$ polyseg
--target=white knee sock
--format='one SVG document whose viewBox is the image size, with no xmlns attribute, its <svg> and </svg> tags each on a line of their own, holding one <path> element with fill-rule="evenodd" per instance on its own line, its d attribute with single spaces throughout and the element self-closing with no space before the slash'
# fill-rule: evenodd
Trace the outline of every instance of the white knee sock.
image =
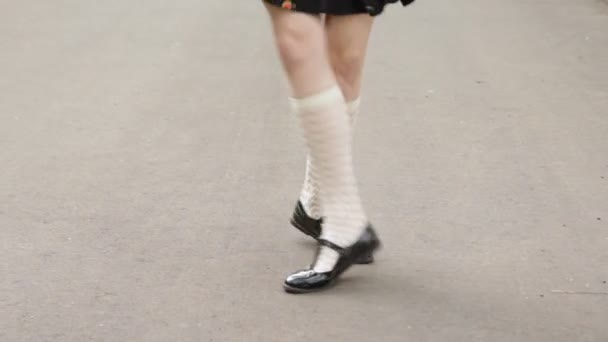
<svg viewBox="0 0 608 342">
<path fill-rule="evenodd" d="M 311 218 L 320 219 L 323 214 L 321 210 L 321 206 L 319 194 L 319 186 L 318 182 L 314 177 L 315 173 L 311 170 L 315 167 L 311 160 L 310 156 L 307 156 L 305 177 L 299 200 L 300 199 L 305 211 Z M 360 110 L 360 98 L 346 103 L 348 113 L 351 125 L 351 128 L 354 128 L 356 120 Z"/>
<path fill-rule="evenodd" d="M 354 100 L 346 103 L 347 109 L 347 113 L 349 116 L 350 121 L 351 125 L 351 131 L 354 129 L 356 122 L 358 116 L 360 111 L 360 98 L 358 98 Z"/>
<path fill-rule="evenodd" d="M 321 237 L 342 247 L 348 247 L 356 241 L 366 227 L 367 219 L 360 200 L 352 163 L 352 137 L 346 105 L 339 87 L 335 86 L 318 94 L 302 99 L 292 99 L 292 107 L 299 116 L 304 135 L 309 151 L 310 160 L 314 166 L 311 171 L 319 186 L 318 191 L 323 213 L 325 219 Z M 336 252 L 323 246 L 314 268 L 316 272 L 325 272 L 332 269 L 339 256 Z"/>
</svg>

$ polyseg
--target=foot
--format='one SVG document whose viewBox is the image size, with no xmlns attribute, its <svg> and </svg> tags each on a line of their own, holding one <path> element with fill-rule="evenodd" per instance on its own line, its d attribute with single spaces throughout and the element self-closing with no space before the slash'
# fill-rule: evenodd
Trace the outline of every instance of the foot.
<svg viewBox="0 0 608 342">
<path fill-rule="evenodd" d="M 296 228 L 305 234 L 317 240 L 318 240 L 321 234 L 323 219 L 315 219 L 309 216 L 300 201 L 298 201 L 296 206 L 292 217 L 290 223 Z M 374 260 L 373 253 L 368 253 L 370 254 L 360 256 L 355 262 L 357 264 L 371 264 Z"/>
<path fill-rule="evenodd" d="M 319 239 L 319 248 L 327 247 L 332 249 L 339 253 L 340 257 L 332 271 L 322 273 L 314 271 L 312 266 L 307 270 L 300 271 L 290 275 L 285 281 L 284 286 L 285 291 L 289 293 L 305 293 L 314 292 L 326 289 L 335 283 L 339 276 L 364 256 L 372 255 L 375 250 L 380 247 L 380 242 L 373 228 L 369 225 L 355 244 L 346 248 L 342 248 L 326 240 Z"/>
</svg>

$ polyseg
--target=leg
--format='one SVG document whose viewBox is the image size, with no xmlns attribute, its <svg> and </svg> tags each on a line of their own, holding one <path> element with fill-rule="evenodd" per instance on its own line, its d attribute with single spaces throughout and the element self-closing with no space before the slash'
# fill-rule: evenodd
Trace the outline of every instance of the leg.
<svg viewBox="0 0 608 342">
<path fill-rule="evenodd" d="M 365 60 L 366 52 L 373 21 L 373 17 L 366 14 L 359 15 L 337 16 L 325 16 L 325 27 L 328 44 L 328 51 L 332 69 L 339 85 L 346 99 L 350 121 L 353 126 L 359 110 L 359 100 L 362 78 L 362 72 Z M 299 200 L 302 209 L 296 210 L 294 221 L 302 221 L 295 226 L 308 227 L 303 229 L 308 234 L 318 238 L 319 229 L 314 227 L 321 223 L 316 224 L 310 218 L 318 221 L 322 215 L 318 190 L 320 185 L 314 178 L 311 170 L 314 166 L 308 156 L 304 182 Z"/>
<path fill-rule="evenodd" d="M 322 17 L 288 11 L 266 4 L 271 19 L 277 47 L 285 71 L 292 87 L 292 97 L 297 98 L 303 98 L 329 88 L 336 83 L 335 79 L 328 61 L 324 28 Z M 310 158 L 308 158 L 305 179 L 299 203 L 310 218 L 316 220 L 321 219 L 321 206 L 318 192 L 319 186 L 312 174 L 312 167 Z M 318 228 L 314 223 L 309 232 L 304 228 L 299 228 L 304 232 L 317 238 L 320 233 L 320 222 Z"/>
<path fill-rule="evenodd" d="M 369 38 L 374 18 L 366 14 L 359 15 L 337 16 L 328 16 L 326 20 L 326 35 L 327 35 L 331 64 L 339 84 L 343 92 L 347 102 L 357 101 L 360 95 L 362 80 L 362 75 Z"/>
<path fill-rule="evenodd" d="M 321 199 L 325 216 L 324 227 L 321 239 L 327 241 L 320 249 L 313 267 L 314 272 L 326 273 L 326 277 L 336 278 L 338 273 L 333 272 L 337 262 L 341 260 L 340 273 L 352 264 L 352 260 L 339 255 L 337 250 L 354 245 L 362 235 L 367 225 L 367 219 L 363 211 L 352 167 L 351 133 L 343 95 L 338 85 L 329 62 L 324 31 L 321 20 L 317 17 L 269 7 L 279 53 L 292 88 L 293 97 L 291 101 L 293 110 L 298 114 L 309 151 L 311 160 L 315 166 L 312 170 L 319 182 Z M 312 273 L 305 273 L 289 279 L 310 279 Z M 371 243 L 364 248 L 353 249 L 358 253 L 370 250 Z"/>
<path fill-rule="evenodd" d="M 271 18 L 277 48 L 292 89 L 292 97 L 297 98 L 303 98 L 313 95 L 334 85 L 336 81 L 328 61 L 326 45 L 327 46 L 323 25 L 320 16 L 314 16 L 285 10 L 265 3 Z"/>
</svg>

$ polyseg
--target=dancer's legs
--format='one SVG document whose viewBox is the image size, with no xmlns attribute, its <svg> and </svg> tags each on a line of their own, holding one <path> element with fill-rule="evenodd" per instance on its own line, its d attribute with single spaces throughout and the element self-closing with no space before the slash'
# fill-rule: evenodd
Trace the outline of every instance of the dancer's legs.
<svg viewBox="0 0 608 342">
<path fill-rule="evenodd" d="M 344 98 L 333 73 L 327 51 L 327 45 L 322 23 L 318 17 L 284 10 L 268 6 L 280 55 L 292 89 L 292 108 L 299 116 L 311 159 L 315 166 L 312 170 L 319 182 L 320 190 L 320 197 L 326 219 L 323 228 L 322 238 L 342 247 L 347 247 L 355 243 L 366 227 L 367 220 L 361 204 L 352 166 L 351 131 Z M 332 270 L 339 256 L 333 249 L 323 247 L 318 256 L 313 269 L 318 272 L 327 272 Z"/>
</svg>

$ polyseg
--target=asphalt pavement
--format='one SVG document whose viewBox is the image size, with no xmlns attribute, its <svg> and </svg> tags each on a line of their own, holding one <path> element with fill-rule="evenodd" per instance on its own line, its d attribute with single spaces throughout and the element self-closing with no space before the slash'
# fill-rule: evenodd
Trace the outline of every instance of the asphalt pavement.
<svg viewBox="0 0 608 342">
<path fill-rule="evenodd" d="M 363 103 L 355 138 L 355 162 L 364 205 L 385 244 L 374 265 L 353 267 L 333 290 L 303 297 L 285 294 L 280 286 L 285 275 L 310 263 L 316 245 L 287 224 L 303 179 L 305 150 L 296 119 L 287 111 L 287 87 L 273 47 L 268 19 L 259 1 L 73 0 L 40 1 L 26 0 L 2 3 L 0 13 L 0 341 L 221 341 L 608 342 L 608 5 L 600 0 L 521 0 L 421 0 L 405 10 L 394 4 L 376 23 L 366 70 Z"/>
</svg>

